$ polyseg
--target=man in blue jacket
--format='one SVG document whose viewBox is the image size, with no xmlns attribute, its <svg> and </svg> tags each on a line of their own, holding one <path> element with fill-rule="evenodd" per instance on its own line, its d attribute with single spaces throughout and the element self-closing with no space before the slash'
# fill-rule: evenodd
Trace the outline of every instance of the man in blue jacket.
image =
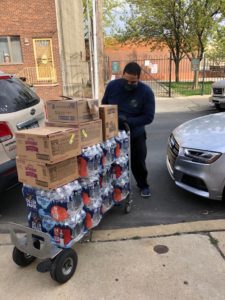
<svg viewBox="0 0 225 300">
<path fill-rule="evenodd" d="M 146 138 L 145 125 L 149 124 L 153 121 L 155 112 L 155 97 L 153 92 L 150 87 L 140 81 L 141 68 L 136 62 L 130 62 L 125 67 L 123 73 L 123 77 L 112 81 L 107 85 L 104 96 L 102 100 L 102 104 L 109 104 L 118 105 L 119 123 L 119 128 L 122 129 L 125 122 L 129 125 L 131 134 L 131 165 L 132 171 L 138 186 L 140 189 L 142 198 L 151 196 L 151 192 L 147 180 L 148 173 L 145 162 L 147 154 Z"/>
</svg>

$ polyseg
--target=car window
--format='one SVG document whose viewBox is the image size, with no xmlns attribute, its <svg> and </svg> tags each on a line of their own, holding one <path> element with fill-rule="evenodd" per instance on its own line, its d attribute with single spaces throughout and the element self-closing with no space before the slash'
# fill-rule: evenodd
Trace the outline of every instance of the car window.
<svg viewBox="0 0 225 300">
<path fill-rule="evenodd" d="M 40 102 L 40 98 L 27 86 L 20 80 L 15 78 L 11 78 L 7 79 L 0 79 L 0 114 L 9 113 L 25 109 L 34 105 L 35 105 Z"/>
</svg>

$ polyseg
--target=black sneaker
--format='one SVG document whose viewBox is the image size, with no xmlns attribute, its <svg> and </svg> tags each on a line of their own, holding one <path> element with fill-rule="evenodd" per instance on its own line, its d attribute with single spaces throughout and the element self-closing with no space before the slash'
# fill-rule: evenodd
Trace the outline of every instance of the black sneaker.
<svg viewBox="0 0 225 300">
<path fill-rule="evenodd" d="M 151 192 L 149 188 L 150 187 L 144 187 L 146 188 L 142 188 L 141 191 L 141 196 L 144 197 L 150 197 L 151 196 Z"/>
</svg>

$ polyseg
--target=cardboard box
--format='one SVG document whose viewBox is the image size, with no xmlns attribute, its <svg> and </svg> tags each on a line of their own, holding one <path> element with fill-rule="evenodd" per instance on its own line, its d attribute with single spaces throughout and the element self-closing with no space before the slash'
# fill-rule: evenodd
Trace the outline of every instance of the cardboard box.
<svg viewBox="0 0 225 300">
<path fill-rule="evenodd" d="M 46 127 L 40 127 L 21 131 L 16 133 L 17 156 L 21 158 L 25 158 L 29 160 L 51 163 L 53 163 L 67 159 L 78 155 L 81 153 L 80 140 L 80 134 L 78 128 Z"/>
<path fill-rule="evenodd" d="M 43 162 L 31 161 L 17 157 L 16 160 L 17 169 L 19 182 L 21 182 L 32 186 L 41 188 L 46 189 L 51 189 L 56 188 L 77 179 L 79 176 L 78 169 L 77 156 L 54 164 L 48 164 Z"/>
<path fill-rule="evenodd" d="M 48 126 L 60 126 L 64 127 L 65 126 L 73 128 L 78 128 L 80 133 L 80 143 L 81 149 L 100 143 L 103 141 L 102 134 L 102 121 L 103 120 L 99 119 L 94 121 L 83 123 L 78 124 L 80 125 L 76 125 L 72 123 L 68 123 L 66 126 L 64 123 L 55 122 L 51 122 L 47 121 L 46 124 Z"/>
<path fill-rule="evenodd" d="M 74 99 L 72 100 L 52 100 L 46 101 L 47 119 L 51 122 L 55 122 L 70 123 L 77 124 L 94 120 L 99 118 L 99 115 L 98 100 L 92 99 Z"/>
<path fill-rule="evenodd" d="M 103 137 L 104 141 L 118 135 L 118 106 L 116 105 L 102 105 L 99 108 L 99 112 L 101 120 L 102 118 Z"/>
<path fill-rule="evenodd" d="M 102 134 L 102 120 L 100 119 L 98 120 L 86 123 L 83 123 L 79 125 L 80 134 L 81 142 L 81 149 L 82 149 L 86 147 L 92 146 L 99 143 L 102 143 L 103 139 Z"/>
</svg>

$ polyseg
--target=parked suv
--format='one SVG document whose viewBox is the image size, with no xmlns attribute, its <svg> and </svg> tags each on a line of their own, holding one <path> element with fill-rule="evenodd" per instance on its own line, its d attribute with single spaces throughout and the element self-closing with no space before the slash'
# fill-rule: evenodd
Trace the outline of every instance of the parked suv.
<svg viewBox="0 0 225 300">
<path fill-rule="evenodd" d="M 16 155 L 15 131 L 44 125 L 44 119 L 45 115 L 44 110 L 44 102 L 39 98 L 35 92 L 19 79 L 7 74 L 0 72 L 0 192 L 11 186 L 17 182 L 17 176 L 15 159 Z"/>
<path fill-rule="evenodd" d="M 214 82 L 212 85 L 212 95 L 209 99 L 210 102 L 213 103 L 218 110 L 225 110 L 225 80 L 221 80 L 217 82 Z"/>
</svg>

